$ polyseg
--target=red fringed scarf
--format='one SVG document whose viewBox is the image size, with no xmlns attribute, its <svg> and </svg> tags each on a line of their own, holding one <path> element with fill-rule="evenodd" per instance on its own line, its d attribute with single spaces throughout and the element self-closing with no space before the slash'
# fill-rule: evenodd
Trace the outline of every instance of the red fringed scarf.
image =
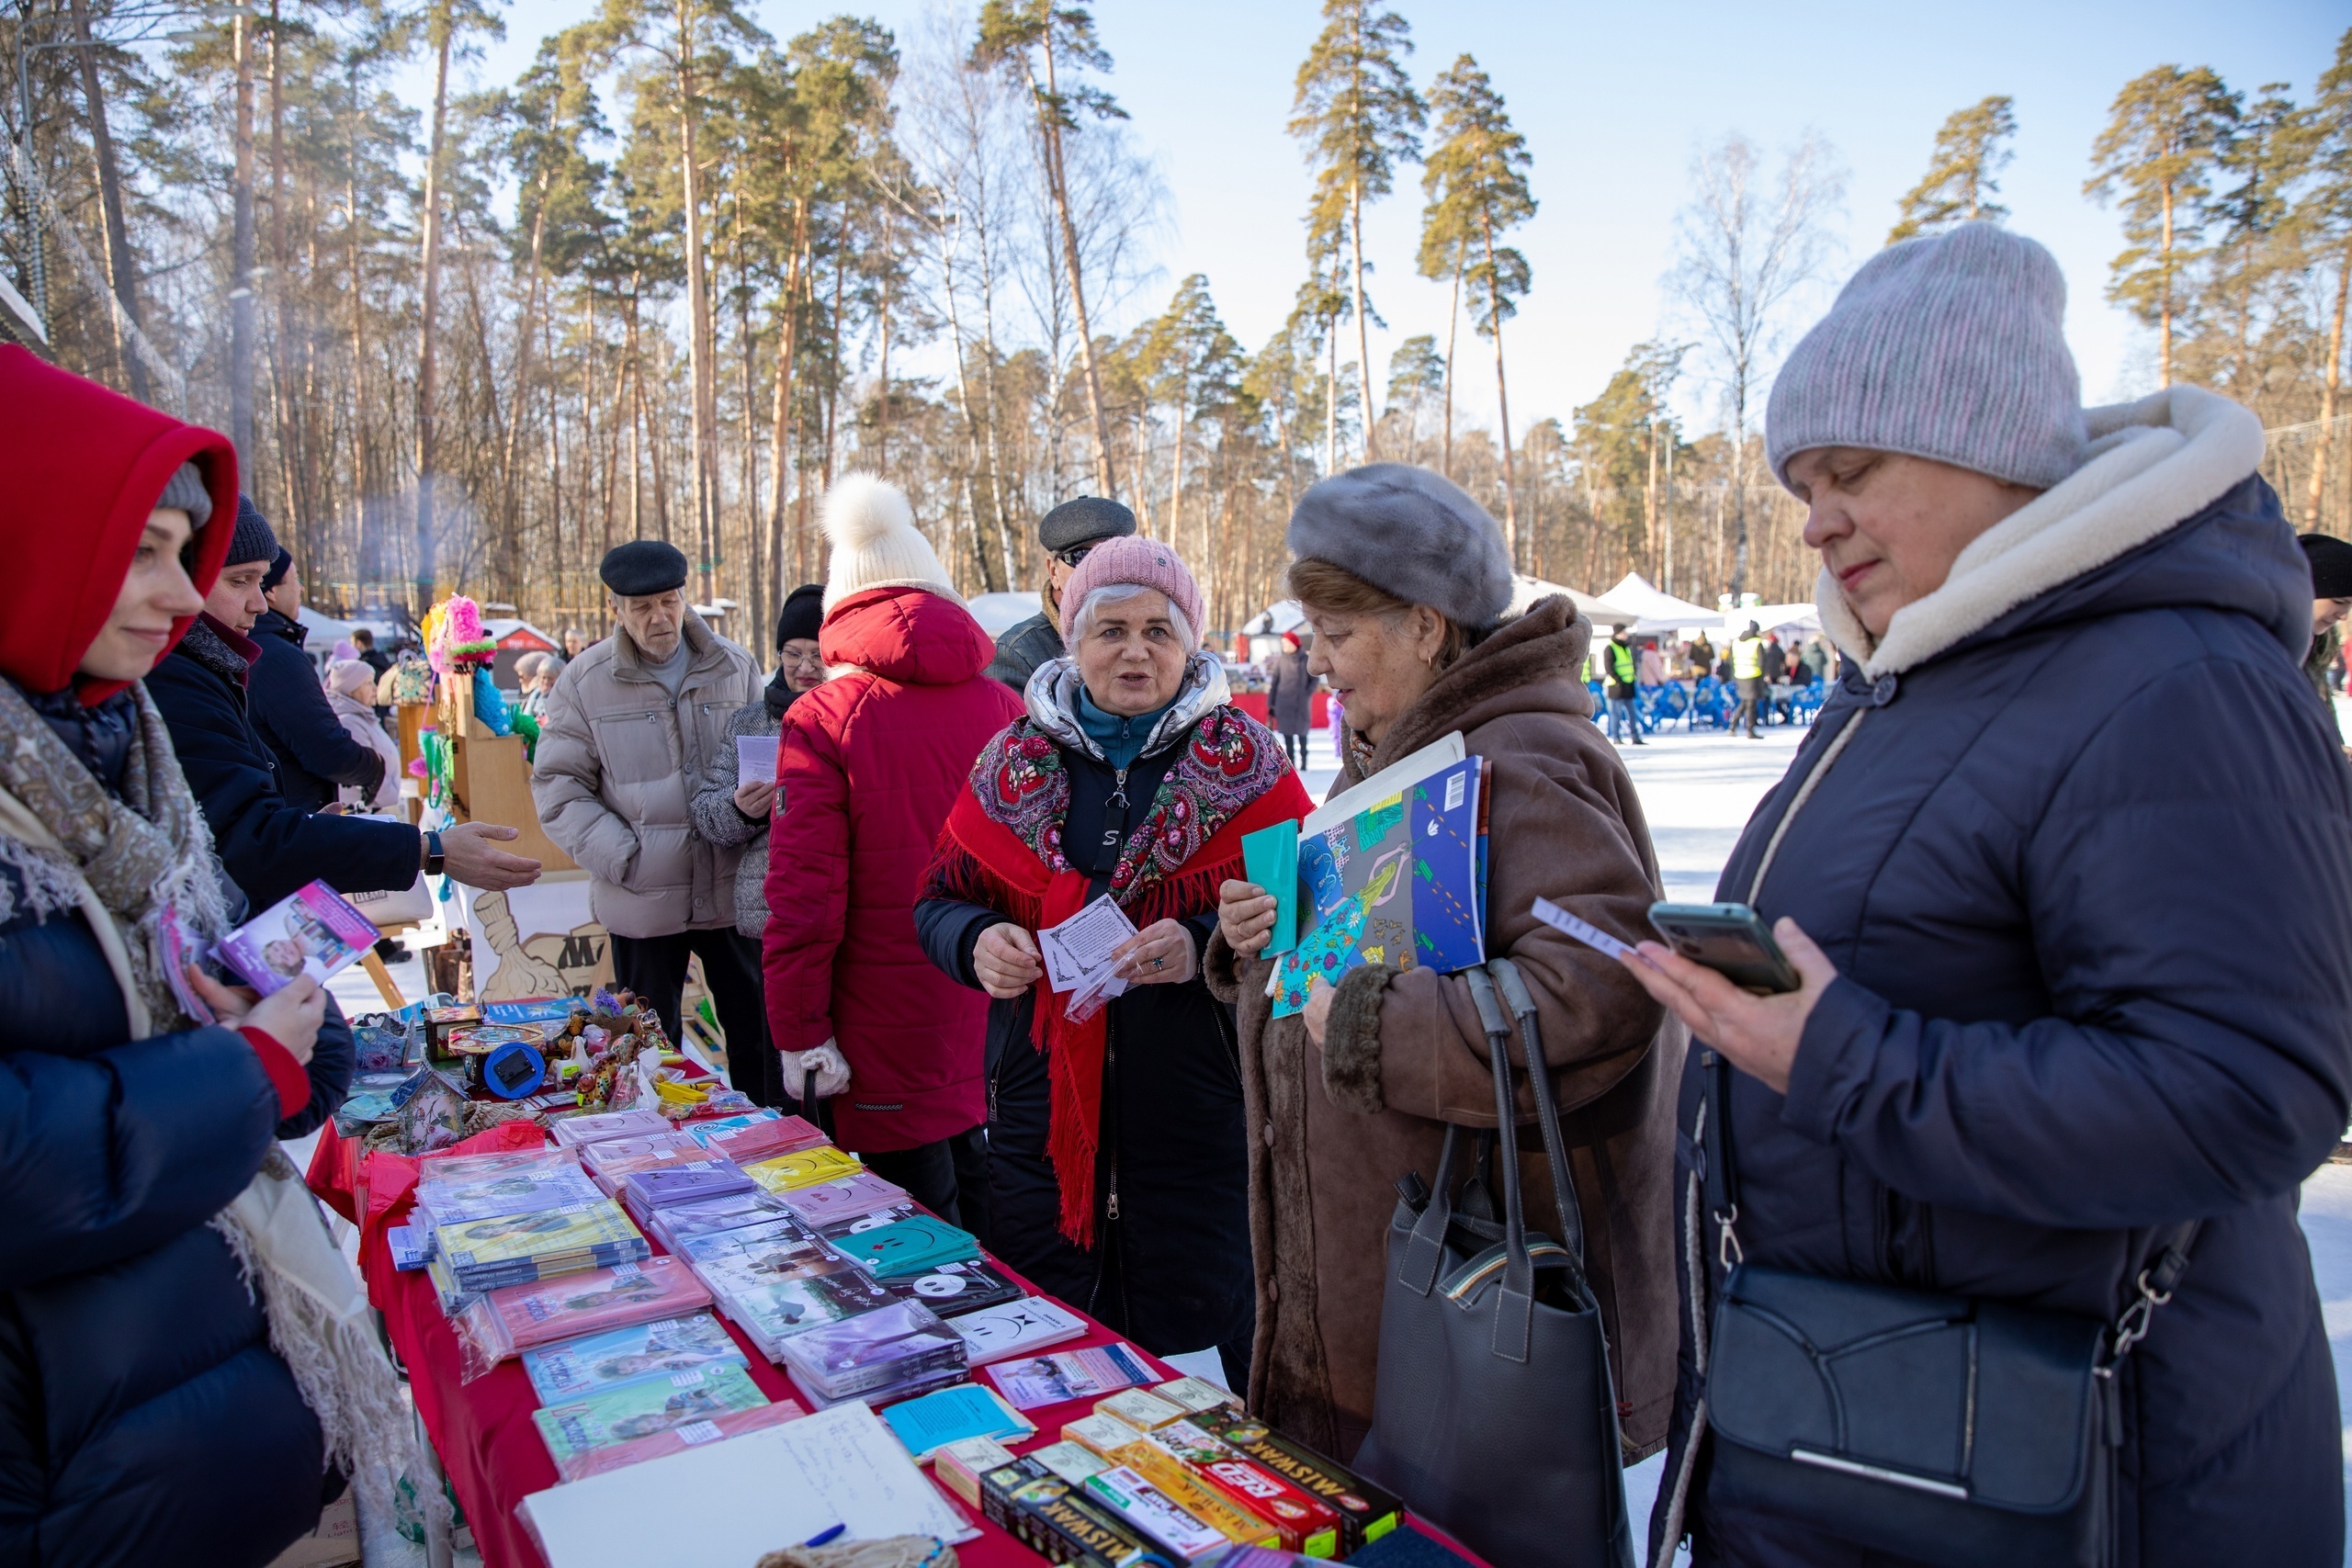
<svg viewBox="0 0 2352 1568">
<path fill-rule="evenodd" d="M 1110 878 L 1112 896 L 1139 930 L 1163 919 L 1193 917 L 1215 909 L 1222 882 L 1244 875 L 1240 838 L 1272 824 L 1303 818 L 1314 805 L 1273 734 L 1247 715 L 1227 705 L 1214 709 L 1196 725 L 1125 847 Z M 1071 866 L 1061 849 L 1071 784 L 1056 741 L 1025 718 L 1001 734 L 985 749 L 950 813 L 924 882 L 923 897 L 945 897 L 991 908 L 1031 931 L 1059 924 L 1089 902 L 1091 877 Z M 1051 1115 L 1047 1145 L 1061 1193 L 1060 1230 L 1076 1245 L 1091 1247 L 1107 1008 L 1079 1025 L 1065 1017 L 1065 1002 L 1041 976 L 1035 988 L 1033 1044 L 1050 1053 Z"/>
</svg>

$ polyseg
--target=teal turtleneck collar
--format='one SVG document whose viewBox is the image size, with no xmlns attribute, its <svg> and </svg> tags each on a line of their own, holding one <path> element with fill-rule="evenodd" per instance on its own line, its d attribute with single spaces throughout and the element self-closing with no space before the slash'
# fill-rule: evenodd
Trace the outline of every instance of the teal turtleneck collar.
<svg viewBox="0 0 2352 1568">
<path fill-rule="evenodd" d="M 1094 704 L 1081 682 L 1078 690 L 1078 718 L 1081 728 L 1101 750 L 1105 761 L 1114 769 L 1125 769 L 1137 758 L 1159 720 L 1176 705 L 1173 700 L 1148 713 L 1130 717 L 1110 714 Z"/>
</svg>

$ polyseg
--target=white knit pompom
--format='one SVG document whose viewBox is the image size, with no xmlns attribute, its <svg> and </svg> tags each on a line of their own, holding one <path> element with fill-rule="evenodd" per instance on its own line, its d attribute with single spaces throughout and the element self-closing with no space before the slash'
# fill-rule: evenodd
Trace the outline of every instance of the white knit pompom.
<svg viewBox="0 0 2352 1568">
<path fill-rule="evenodd" d="M 821 510 L 822 527 L 831 548 L 824 604 L 827 610 L 853 593 L 882 587 L 916 587 L 962 604 L 930 543 L 916 526 L 909 500 L 900 489 L 872 474 L 843 475 L 827 492 Z"/>
<path fill-rule="evenodd" d="M 914 525 L 910 505 L 903 491 L 875 475 L 855 472 L 840 478 L 826 494 L 822 503 L 822 527 L 828 542 L 837 549 L 860 550 L 895 530 L 912 530 Z"/>
</svg>

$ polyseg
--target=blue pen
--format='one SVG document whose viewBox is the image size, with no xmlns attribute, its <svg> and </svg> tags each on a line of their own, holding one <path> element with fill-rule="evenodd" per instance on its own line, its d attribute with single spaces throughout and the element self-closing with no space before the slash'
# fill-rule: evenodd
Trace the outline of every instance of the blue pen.
<svg viewBox="0 0 2352 1568">
<path fill-rule="evenodd" d="M 842 1535 L 845 1531 L 845 1524 L 837 1523 L 802 1543 L 803 1550 L 820 1547 L 827 1544 Z"/>
</svg>

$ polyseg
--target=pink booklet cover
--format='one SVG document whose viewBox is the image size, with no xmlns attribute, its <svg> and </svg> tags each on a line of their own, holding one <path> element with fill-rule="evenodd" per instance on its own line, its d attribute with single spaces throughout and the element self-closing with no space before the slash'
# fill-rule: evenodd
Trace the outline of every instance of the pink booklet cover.
<svg viewBox="0 0 2352 1568">
<path fill-rule="evenodd" d="M 380 938 L 379 930 L 323 881 L 312 881 L 230 933 L 216 948 L 213 955 L 266 997 L 285 987 L 297 976 L 306 975 L 321 984 L 364 954 Z"/>
</svg>

